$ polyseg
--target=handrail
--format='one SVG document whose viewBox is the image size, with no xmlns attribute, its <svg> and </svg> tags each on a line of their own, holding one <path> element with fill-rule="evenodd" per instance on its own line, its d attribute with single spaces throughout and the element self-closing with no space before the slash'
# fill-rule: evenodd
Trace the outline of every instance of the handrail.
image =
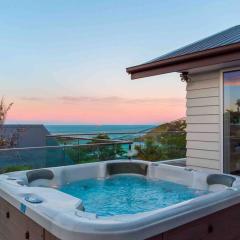
<svg viewBox="0 0 240 240">
<path fill-rule="evenodd" d="M 106 143 L 97 143 L 79 144 L 73 145 L 71 144 L 67 145 L 49 146 L 30 147 L 14 148 L 12 148 L 0 149 L 0 152 L 5 151 L 11 151 L 15 150 L 16 151 L 23 150 L 27 150 L 44 149 L 58 149 L 71 147 L 72 148 L 91 146 L 99 146 L 114 145 L 127 144 L 131 144 L 134 142 L 132 141 L 123 141 L 119 140 L 121 141 L 114 141 Z"/>
<path fill-rule="evenodd" d="M 145 132 L 96 132 L 94 133 L 77 133 L 61 134 L 56 134 L 46 135 L 46 137 L 63 137 L 68 136 L 66 137 L 75 136 L 92 136 L 100 134 L 107 134 L 114 135 L 118 134 L 119 135 L 124 134 L 122 135 L 129 134 L 127 135 L 134 134 L 132 135 L 138 134 L 142 134 Z M 146 132 L 147 134 L 164 133 L 186 133 L 186 131 L 158 131 L 154 132 Z"/>
<path fill-rule="evenodd" d="M 61 136 L 57 138 L 64 140 L 64 139 L 68 140 L 66 139 L 74 140 L 72 139 L 81 140 L 89 140 L 93 141 L 93 140 L 97 142 L 119 142 L 124 140 L 118 139 L 102 139 L 98 138 L 100 139 L 96 138 L 97 139 L 82 137 L 77 137 L 65 136 Z"/>
</svg>

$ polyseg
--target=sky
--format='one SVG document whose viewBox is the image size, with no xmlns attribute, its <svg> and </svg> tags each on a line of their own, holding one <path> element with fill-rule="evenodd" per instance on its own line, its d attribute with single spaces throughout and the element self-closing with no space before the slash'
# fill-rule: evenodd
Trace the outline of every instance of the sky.
<svg viewBox="0 0 240 240">
<path fill-rule="evenodd" d="M 224 73 L 224 111 L 239 111 L 239 107 L 240 107 L 237 103 L 240 101 L 239 97 L 240 87 L 240 71 L 236 71 L 232 72 L 228 72 Z"/>
<path fill-rule="evenodd" d="M 15 102 L 7 117 L 7 123 L 81 124 L 155 124 L 173 120 L 185 116 L 185 84 L 180 81 L 179 74 L 174 73 L 131 81 L 125 69 L 130 66 L 136 65 L 150 60 L 170 51 L 240 23 L 239 11 L 240 7 L 240 0 L 172 0 L 168 1 L 154 0 L 92 0 L 88 1 L 78 0 L 46 0 L 36 1 L 16 0 L 0 1 L 0 95 L 5 97 L 6 102 Z"/>
</svg>

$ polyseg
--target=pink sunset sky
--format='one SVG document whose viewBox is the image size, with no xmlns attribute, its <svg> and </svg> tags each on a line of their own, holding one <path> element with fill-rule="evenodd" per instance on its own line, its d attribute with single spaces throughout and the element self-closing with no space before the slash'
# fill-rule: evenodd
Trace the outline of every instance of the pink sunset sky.
<svg viewBox="0 0 240 240">
<path fill-rule="evenodd" d="M 175 49 L 237 24 L 239 20 L 239 1 L 232 0 L 228 1 L 182 1 L 179 5 L 179 0 L 165 1 L 154 0 L 150 1 L 143 0 L 119 1 L 106 0 L 80 1 L 71 0 L 67 1 L 48 0 L 36 1 L 2 1 L 0 11 L 0 29 L 1 33 L 0 44 L 0 79 L 1 83 L 0 96 L 5 96 L 6 102 L 15 102 L 7 118 L 8 123 L 82 124 L 155 124 L 177 119 L 185 116 L 185 83 L 180 81 L 179 75 L 175 73 L 132 81 L 124 69 L 128 67 L 143 63 Z"/>
<path fill-rule="evenodd" d="M 6 100 L 12 100 L 14 104 L 8 116 L 8 122 L 17 123 L 27 122 L 34 123 L 63 124 L 151 124 L 155 124 L 160 122 L 164 122 L 183 117 L 185 112 L 185 100 L 183 96 L 184 90 L 184 84 L 178 78 L 178 76 L 173 76 L 173 79 L 169 78 L 163 79 L 146 80 L 131 81 L 126 74 L 126 79 L 129 83 L 129 89 L 121 93 L 105 94 L 102 96 L 90 95 L 80 96 L 77 94 L 71 94 L 67 90 L 65 95 L 60 95 L 55 92 L 45 94 L 45 90 L 39 88 L 39 92 L 43 92 L 41 96 L 32 96 L 32 94 L 27 94 L 30 96 L 18 96 L 20 97 L 9 96 Z M 36 91 L 36 89 L 30 89 L 26 91 L 29 93 Z M 175 90 L 174 84 L 178 86 L 178 91 Z M 163 87 L 160 86 L 159 82 L 163 83 Z M 52 90 L 48 89 L 47 92 Z M 125 84 L 128 85 L 127 81 Z M 75 91 L 78 92 L 77 88 Z"/>
</svg>

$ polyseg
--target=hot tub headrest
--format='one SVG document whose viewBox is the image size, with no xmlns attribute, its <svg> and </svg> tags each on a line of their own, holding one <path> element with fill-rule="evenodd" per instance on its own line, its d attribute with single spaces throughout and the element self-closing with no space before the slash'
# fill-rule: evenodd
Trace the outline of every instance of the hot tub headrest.
<svg viewBox="0 0 240 240">
<path fill-rule="evenodd" d="M 219 184 L 220 184 L 224 185 L 228 187 L 232 187 L 233 183 L 235 180 L 235 178 L 231 176 L 220 174 L 212 174 L 207 177 L 207 181 L 208 185 Z"/>
<path fill-rule="evenodd" d="M 54 175 L 52 171 L 50 170 L 44 169 L 40 169 L 38 170 L 33 170 L 26 173 L 29 184 L 30 183 L 36 180 L 43 179 L 52 180 L 54 177 Z"/>
<path fill-rule="evenodd" d="M 129 173 L 138 174 L 146 176 L 148 167 L 148 165 L 144 163 L 130 162 L 117 162 L 115 163 L 108 163 L 107 166 L 107 172 L 109 175 L 120 174 Z"/>
</svg>

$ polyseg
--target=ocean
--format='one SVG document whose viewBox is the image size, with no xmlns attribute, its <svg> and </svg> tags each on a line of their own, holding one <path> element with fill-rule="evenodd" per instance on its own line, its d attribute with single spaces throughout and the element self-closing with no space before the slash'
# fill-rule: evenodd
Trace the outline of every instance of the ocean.
<svg viewBox="0 0 240 240">
<path fill-rule="evenodd" d="M 51 134 L 57 134 L 86 133 L 98 133 L 105 132 L 103 133 L 117 132 L 121 133 L 122 132 L 139 132 L 153 128 L 156 125 L 45 125 L 45 126 Z"/>
</svg>

